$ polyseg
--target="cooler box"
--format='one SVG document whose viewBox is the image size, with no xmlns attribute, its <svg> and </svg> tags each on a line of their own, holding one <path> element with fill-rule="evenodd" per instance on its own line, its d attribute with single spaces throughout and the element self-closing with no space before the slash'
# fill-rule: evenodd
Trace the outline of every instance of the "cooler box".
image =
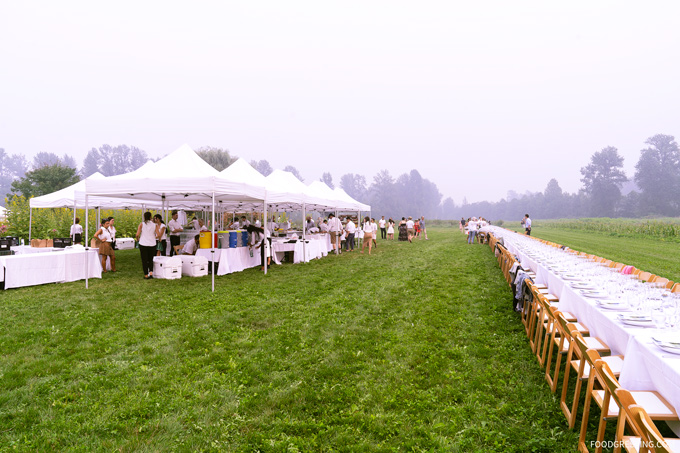
<svg viewBox="0 0 680 453">
<path fill-rule="evenodd" d="M 132 238 L 117 238 L 116 241 L 116 245 L 119 250 L 122 250 L 133 249 L 135 245 L 135 240 Z"/>
<path fill-rule="evenodd" d="M 153 265 L 153 277 L 161 279 L 179 279 L 182 275 L 182 261 L 179 256 L 167 257 L 169 256 L 157 256 L 153 258 L 154 267 Z"/>
<path fill-rule="evenodd" d="M 210 249 L 212 248 L 211 243 L 211 239 L 212 233 L 210 232 L 200 232 L 199 245 L 201 249 Z M 218 246 L 218 235 L 215 235 L 214 243 L 214 247 L 217 248 Z"/>
<path fill-rule="evenodd" d="M 229 248 L 229 232 L 227 231 L 217 231 L 219 248 L 224 249 Z"/>
<path fill-rule="evenodd" d="M 248 246 L 248 232 L 246 231 L 242 231 L 241 235 L 242 239 L 242 246 Z"/>
<path fill-rule="evenodd" d="M 182 274 L 185 276 L 195 277 L 208 276 L 208 261 L 206 257 L 200 256 L 183 255 L 179 257 L 182 263 Z"/>
<path fill-rule="evenodd" d="M 236 248 L 238 243 L 238 235 L 237 231 L 230 231 L 229 234 L 229 248 Z"/>
</svg>

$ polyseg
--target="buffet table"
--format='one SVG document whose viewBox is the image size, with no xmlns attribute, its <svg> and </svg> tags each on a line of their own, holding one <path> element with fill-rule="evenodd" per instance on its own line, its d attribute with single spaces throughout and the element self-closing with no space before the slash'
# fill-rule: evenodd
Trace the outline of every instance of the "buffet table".
<svg viewBox="0 0 680 453">
<path fill-rule="evenodd" d="M 671 331 L 659 329 L 652 322 L 634 325 L 624 319 L 626 315 L 642 313 L 634 310 L 631 306 L 651 307 L 655 303 L 675 304 L 676 311 L 680 311 L 679 300 L 660 290 L 655 290 L 645 283 L 637 283 L 628 276 L 522 235 L 495 227 L 492 232 L 495 236 L 504 238 L 504 244 L 510 252 L 517 256 L 523 268 L 536 272 L 536 283 L 547 285 L 550 292 L 558 297 L 560 310 L 571 312 L 590 330 L 590 334 L 603 340 L 611 349 L 613 355 L 623 354 L 625 358 L 619 381 L 622 386 L 630 390 L 657 390 L 680 412 L 680 351 L 674 354 L 663 350 L 654 343 L 653 338 L 670 337 L 680 342 L 680 330 Z M 592 285 L 592 290 L 576 289 L 586 285 Z M 670 424 L 675 431 L 678 425 Z"/>
<path fill-rule="evenodd" d="M 0 282 L 4 281 L 5 289 L 44 284 L 70 282 L 85 279 L 86 275 L 90 278 L 101 278 L 102 269 L 97 250 L 86 251 L 81 249 L 56 249 L 57 251 L 37 252 L 32 253 L 22 250 L 21 254 L 0 257 Z M 89 265 L 86 272 L 86 263 L 89 254 Z"/>
<path fill-rule="evenodd" d="M 305 262 L 326 256 L 332 248 L 329 234 L 324 233 L 322 234 L 314 234 L 307 236 L 308 241 L 303 245 L 303 241 L 299 240 L 293 243 L 275 239 L 274 237 L 272 245 L 273 251 L 273 260 L 276 264 L 280 264 L 286 252 L 294 252 L 293 263 Z"/>
<path fill-rule="evenodd" d="M 199 249 L 195 256 L 204 256 L 209 262 L 212 261 L 219 263 L 216 275 L 220 276 L 235 272 L 239 272 L 249 268 L 256 267 L 261 265 L 261 259 L 259 249 L 255 250 L 251 258 L 249 247 L 236 247 L 238 248 L 215 249 L 214 259 L 211 257 L 212 253 L 211 249 Z"/>
</svg>

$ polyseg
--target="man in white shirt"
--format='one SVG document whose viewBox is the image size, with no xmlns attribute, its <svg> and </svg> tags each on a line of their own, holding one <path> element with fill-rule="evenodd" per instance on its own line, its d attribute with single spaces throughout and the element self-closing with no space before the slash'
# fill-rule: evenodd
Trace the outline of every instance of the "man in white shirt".
<svg viewBox="0 0 680 453">
<path fill-rule="evenodd" d="M 250 223 L 246 218 L 245 216 L 242 216 L 241 219 L 239 227 L 241 227 L 238 229 L 246 229 L 250 224 Z"/>
<path fill-rule="evenodd" d="M 180 245 L 180 234 L 183 230 L 182 226 L 177 219 L 178 219 L 178 213 L 176 209 L 171 212 L 172 219 L 168 223 L 168 227 L 171 247 L 170 250 L 170 256 L 173 256 L 175 253 L 175 246 Z"/>
<path fill-rule="evenodd" d="M 382 217 L 378 223 L 381 233 L 381 239 L 386 239 L 386 221 L 383 215 Z"/>
<path fill-rule="evenodd" d="M 466 225 L 466 229 L 468 230 L 468 244 L 473 244 L 477 233 L 478 225 L 477 219 L 476 217 L 472 217 L 470 221 L 468 221 Z"/>
<path fill-rule="evenodd" d="M 413 220 L 411 216 L 410 215 L 406 223 L 407 230 L 408 236 L 408 241 L 412 243 L 412 239 L 415 234 L 414 224 Z"/>
<path fill-rule="evenodd" d="M 182 250 L 182 254 L 185 255 L 195 255 L 199 247 L 199 243 L 200 235 L 196 235 L 193 239 L 189 240 L 184 246 Z"/>
<path fill-rule="evenodd" d="M 354 239 L 356 230 L 356 226 L 349 217 L 347 223 L 345 227 L 345 230 L 347 234 L 346 239 L 345 250 L 348 251 L 348 250 L 353 251 L 354 249 Z"/>
<path fill-rule="evenodd" d="M 525 232 L 526 230 L 526 235 L 530 236 L 531 234 L 531 228 L 532 222 L 530 218 L 528 213 L 526 214 L 525 215 L 524 222 Z"/>
<path fill-rule="evenodd" d="M 340 221 L 332 212 L 329 216 L 328 225 L 328 229 L 331 235 L 331 241 L 333 248 L 338 254 L 340 251 L 338 246 L 340 242 L 340 234 L 342 230 L 342 226 Z"/>
</svg>

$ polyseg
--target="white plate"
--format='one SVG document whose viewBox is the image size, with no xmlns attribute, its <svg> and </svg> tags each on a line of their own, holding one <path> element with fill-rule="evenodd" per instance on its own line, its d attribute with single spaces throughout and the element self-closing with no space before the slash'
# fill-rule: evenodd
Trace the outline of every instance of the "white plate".
<svg viewBox="0 0 680 453">
<path fill-rule="evenodd" d="M 654 325 L 651 318 L 646 316 L 641 315 L 627 314 L 619 314 L 618 317 L 621 322 L 627 325 L 643 327 L 654 327 Z"/>
<path fill-rule="evenodd" d="M 680 350 L 680 338 L 677 334 L 670 333 L 658 335 L 652 338 L 657 344 L 662 344 L 670 348 L 675 348 Z"/>
<path fill-rule="evenodd" d="M 674 354 L 680 355 L 680 348 L 670 347 L 667 345 L 663 343 L 655 342 L 656 346 L 663 350 L 663 351 Z"/>
<path fill-rule="evenodd" d="M 581 293 L 584 297 L 599 299 L 606 299 L 610 297 L 611 296 L 607 293 L 602 291 L 592 290 L 582 290 Z"/>
<path fill-rule="evenodd" d="M 612 301 L 598 300 L 597 303 L 601 308 L 611 310 L 625 311 L 630 309 L 628 308 L 630 308 L 628 304 L 615 301 Z"/>
<path fill-rule="evenodd" d="M 578 290 L 597 290 L 597 286 L 592 284 L 585 283 L 579 282 L 575 282 L 571 284 L 571 287 Z"/>
<path fill-rule="evenodd" d="M 562 279 L 567 280 L 575 280 L 579 281 L 582 280 L 583 276 L 579 275 L 571 274 L 562 274 L 561 277 Z"/>
</svg>

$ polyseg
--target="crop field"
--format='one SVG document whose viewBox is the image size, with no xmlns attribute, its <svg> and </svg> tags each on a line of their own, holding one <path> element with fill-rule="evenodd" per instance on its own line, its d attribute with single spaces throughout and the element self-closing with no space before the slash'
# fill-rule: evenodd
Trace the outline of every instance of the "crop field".
<svg viewBox="0 0 680 453">
<path fill-rule="evenodd" d="M 118 251 L 119 272 L 92 281 L 88 291 L 81 282 L 8 290 L 0 294 L 0 451 L 461 451 L 535 452 L 574 451 L 578 433 L 568 430 L 556 397 L 548 389 L 517 314 L 511 310 L 512 296 L 490 248 L 482 245 L 468 246 L 458 229 L 430 229 L 430 240 L 407 243 L 381 241 L 373 256 L 346 253 L 305 264 L 275 266 L 267 277 L 255 269 L 217 278 L 216 292 L 211 294 L 209 278 L 145 281 L 136 250 Z"/>
</svg>

